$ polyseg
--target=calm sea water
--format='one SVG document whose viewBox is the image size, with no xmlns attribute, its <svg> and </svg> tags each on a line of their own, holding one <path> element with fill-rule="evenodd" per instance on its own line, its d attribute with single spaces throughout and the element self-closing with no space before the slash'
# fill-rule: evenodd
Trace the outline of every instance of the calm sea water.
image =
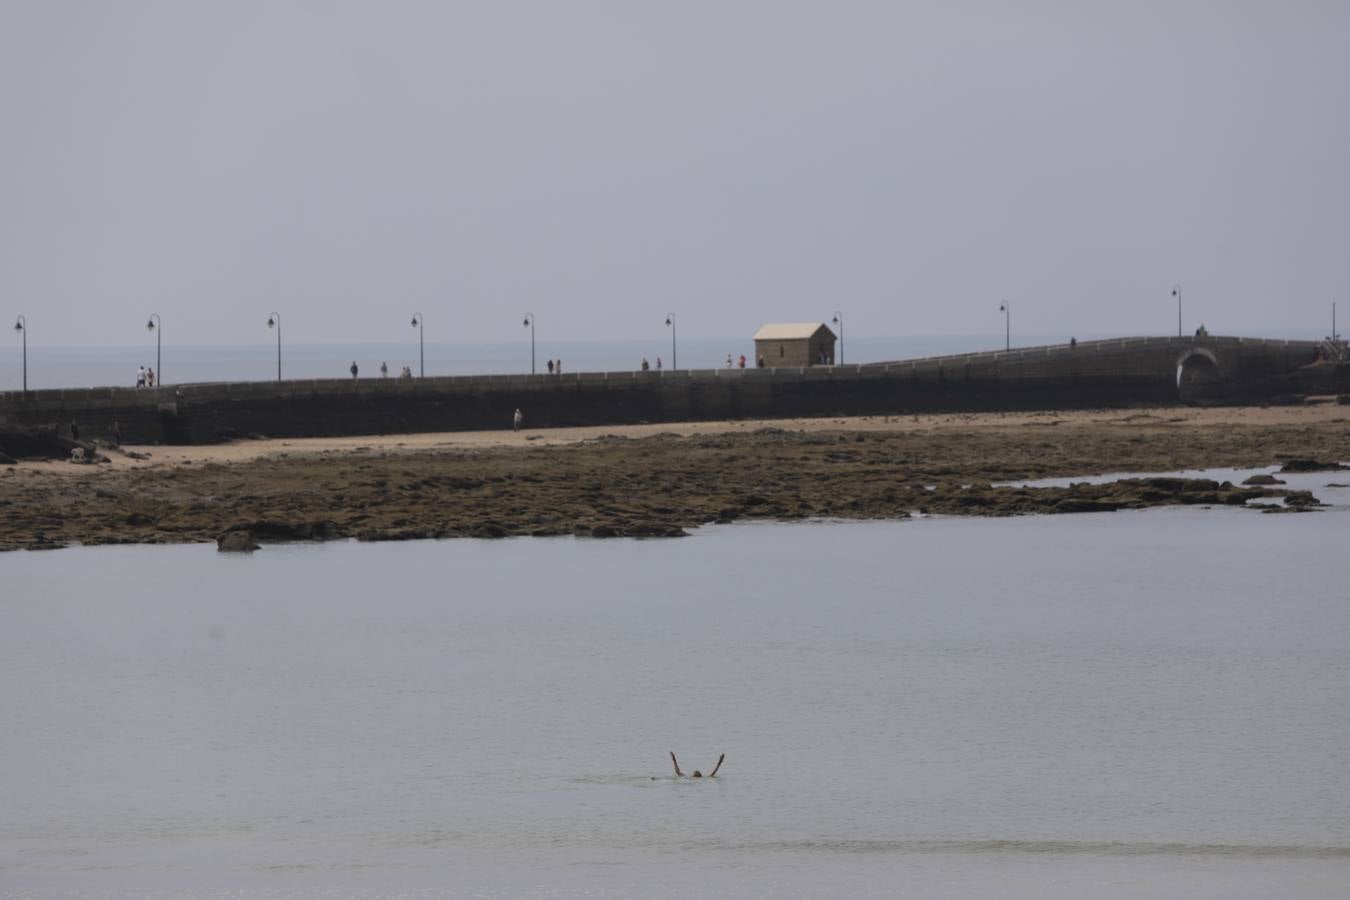
<svg viewBox="0 0 1350 900">
<path fill-rule="evenodd" d="M 1226 508 L 1020 519 L 712 526 L 679 541 L 528 539 L 268 547 L 250 557 L 217 554 L 211 546 L 90 548 L 0 555 L 0 747 L 0 894 L 7 896 L 305 897 L 568 896 L 1343 897 L 1350 880 L 1350 588 L 1344 564 L 1350 508 L 1276 517 Z M 673 780 L 667 750 L 689 771 L 728 757 L 716 781 Z"/>
<path fill-rule="evenodd" d="M 31 389 L 135 384 L 138 366 L 156 366 L 155 346 L 152 341 L 140 347 L 28 347 L 28 384 Z M 392 378 L 407 364 L 416 375 L 419 370 L 418 344 L 412 341 L 403 343 L 317 344 L 282 345 L 282 373 L 285 378 L 347 378 L 351 362 L 357 362 L 361 377 L 378 377 L 380 363 L 387 363 Z M 277 347 L 263 340 L 253 346 L 163 347 L 161 370 L 166 384 L 226 381 L 264 381 L 276 378 Z M 547 359 L 561 359 L 565 372 L 631 371 L 637 369 L 645 356 L 654 368 L 659 356 L 666 368 L 671 367 L 671 343 L 659 338 L 649 341 L 539 342 L 535 351 L 537 372 L 544 373 Z M 428 343 L 425 347 L 425 369 L 427 376 L 528 373 L 531 367 L 530 346 L 528 338 L 512 343 Z M 903 338 L 847 338 L 844 360 L 850 364 L 999 349 L 1002 335 L 981 337 L 957 336 L 922 336 Z M 744 355 L 753 366 L 753 343 L 746 338 L 728 339 L 682 339 L 678 345 L 680 369 L 724 367 L 727 354 Z M 0 344 L 0 391 L 21 389 L 23 374 L 20 346 Z M 1026 335 L 1018 343 L 1039 344 L 1068 341 L 1068 335 Z"/>
</svg>

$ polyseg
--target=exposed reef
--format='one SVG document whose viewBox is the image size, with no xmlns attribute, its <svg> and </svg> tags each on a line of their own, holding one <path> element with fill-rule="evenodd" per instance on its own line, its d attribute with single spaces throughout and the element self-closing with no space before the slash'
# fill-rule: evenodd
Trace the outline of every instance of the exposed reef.
<svg viewBox="0 0 1350 900">
<path fill-rule="evenodd" d="M 923 514 L 1000 516 L 1123 510 L 1165 505 L 1239 506 L 1266 499 L 1277 509 L 1316 509 L 1316 497 L 1270 485 L 1236 485 L 1201 479 L 1135 478 L 1106 484 L 1032 488 L 993 485 L 1116 471 L 1160 471 L 1219 466 L 1306 465 L 1299 460 L 1350 460 L 1350 431 L 1343 419 L 1296 425 L 1197 425 L 1129 415 L 1108 423 L 1062 422 L 1053 428 L 951 426 L 928 430 L 804 431 L 778 429 L 628 439 L 617 434 L 573 444 L 397 451 L 373 439 L 370 449 L 262 457 L 244 462 L 137 466 L 8 467 L 0 470 L 0 549 L 58 547 L 66 544 L 216 542 L 242 550 L 273 541 L 353 539 L 375 541 L 427 538 L 573 535 L 594 538 L 679 536 L 705 523 L 747 520 L 898 519 Z"/>
</svg>

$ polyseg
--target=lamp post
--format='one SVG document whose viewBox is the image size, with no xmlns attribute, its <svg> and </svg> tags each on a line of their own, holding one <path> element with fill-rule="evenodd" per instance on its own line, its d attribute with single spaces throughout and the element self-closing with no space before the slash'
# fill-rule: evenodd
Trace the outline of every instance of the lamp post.
<svg viewBox="0 0 1350 900">
<path fill-rule="evenodd" d="M 418 312 L 414 314 L 411 323 L 412 327 L 419 329 L 418 333 L 419 337 L 419 364 L 420 378 L 425 378 L 424 353 L 424 317 L 422 313 Z"/>
<path fill-rule="evenodd" d="M 526 313 L 522 324 L 530 329 L 531 343 L 531 375 L 535 374 L 535 317 L 533 313 Z"/>
<path fill-rule="evenodd" d="M 281 357 L 281 320 L 279 313 L 273 312 L 268 318 L 267 325 L 270 329 L 275 327 L 277 336 L 277 380 L 280 381 L 282 376 Z"/>
<path fill-rule="evenodd" d="M 26 319 L 24 315 L 20 314 L 13 329 L 21 334 L 22 348 L 23 393 L 27 392 L 26 340 Z"/>
<path fill-rule="evenodd" d="M 1182 310 L 1181 287 L 1178 283 L 1172 290 L 1172 296 L 1176 298 L 1177 302 L 1178 320 L 1178 337 L 1183 337 L 1182 322 Z"/>
<path fill-rule="evenodd" d="M 836 311 L 832 320 L 834 324 L 838 325 L 839 329 L 839 345 L 840 347 L 839 360 L 840 365 L 844 364 L 845 359 L 844 352 L 844 320 L 841 312 Z"/>
<path fill-rule="evenodd" d="M 1000 305 L 999 310 L 1005 314 L 1005 351 L 1010 351 L 1010 302 L 1005 302 Z"/>
<path fill-rule="evenodd" d="M 149 318 L 146 325 L 147 330 L 154 332 L 156 336 L 157 347 L 156 364 L 155 370 L 156 384 L 163 384 L 163 377 L 161 361 L 162 357 L 162 320 L 158 313 L 152 313 Z"/>
<path fill-rule="evenodd" d="M 672 363 L 671 367 L 672 371 L 678 368 L 677 361 L 677 349 L 676 318 L 673 313 L 668 313 L 665 324 L 671 328 L 672 338 Z"/>
</svg>

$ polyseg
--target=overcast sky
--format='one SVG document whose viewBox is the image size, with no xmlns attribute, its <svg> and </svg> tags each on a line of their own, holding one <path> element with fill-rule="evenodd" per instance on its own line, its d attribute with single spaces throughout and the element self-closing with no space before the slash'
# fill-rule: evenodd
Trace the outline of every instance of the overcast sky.
<svg viewBox="0 0 1350 900">
<path fill-rule="evenodd" d="M 1018 331 L 1157 335 L 1176 331 L 1172 283 L 1181 282 L 1188 331 L 1203 321 L 1213 333 L 1328 332 L 1332 300 L 1350 320 L 1350 2 L 1322 2 L 734 2 L 289 2 L 0 0 L 0 313 L 28 315 L 31 342 L 52 345 L 143 344 L 148 313 L 162 314 L 167 339 L 189 344 L 266 342 L 268 313 L 279 310 L 292 341 L 407 340 L 413 311 L 427 314 L 429 340 L 517 340 L 527 309 L 555 340 L 651 337 L 674 310 L 683 337 L 747 336 L 765 321 L 825 320 L 842 309 L 850 336 L 1001 333 L 1000 301 L 1011 301 Z"/>
</svg>

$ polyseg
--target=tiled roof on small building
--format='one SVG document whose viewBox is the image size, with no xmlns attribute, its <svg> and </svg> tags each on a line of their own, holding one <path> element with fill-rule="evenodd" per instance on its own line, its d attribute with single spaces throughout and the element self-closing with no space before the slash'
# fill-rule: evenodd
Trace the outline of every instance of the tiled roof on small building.
<svg viewBox="0 0 1350 900">
<path fill-rule="evenodd" d="M 753 340 L 757 341 L 766 340 L 792 340 L 809 339 L 822 329 L 829 331 L 828 327 L 822 323 L 789 323 L 785 324 L 765 324 L 753 335 Z"/>
</svg>

